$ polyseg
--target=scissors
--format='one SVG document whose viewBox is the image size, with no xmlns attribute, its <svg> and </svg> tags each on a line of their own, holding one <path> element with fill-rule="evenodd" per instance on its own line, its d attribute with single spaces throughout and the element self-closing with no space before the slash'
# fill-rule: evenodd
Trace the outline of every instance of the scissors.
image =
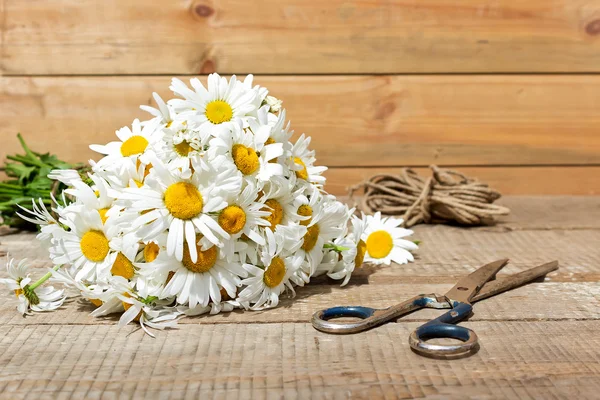
<svg viewBox="0 0 600 400">
<path fill-rule="evenodd" d="M 362 332 L 422 308 L 449 309 L 451 310 L 417 328 L 409 337 L 409 344 L 414 351 L 424 356 L 435 357 L 449 356 L 453 358 L 468 356 L 475 353 L 478 348 L 478 338 L 474 331 L 462 326 L 454 325 L 471 315 L 473 303 L 515 288 L 541 277 L 558 268 L 558 261 L 553 261 L 511 276 L 503 277 L 496 280 L 496 273 L 508 264 L 509 259 L 502 259 L 485 265 L 459 280 L 457 284 L 444 295 L 432 294 L 421 294 L 399 304 L 383 309 L 377 309 L 360 306 L 340 306 L 317 311 L 312 318 L 312 324 L 317 330 L 328 333 L 345 334 Z M 428 343 L 427 339 L 448 338 L 460 340 L 459 344 L 438 344 Z M 338 318 L 347 318 L 350 317 L 359 318 L 359 321 L 345 322 L 332 320 Z"/>
</svg>

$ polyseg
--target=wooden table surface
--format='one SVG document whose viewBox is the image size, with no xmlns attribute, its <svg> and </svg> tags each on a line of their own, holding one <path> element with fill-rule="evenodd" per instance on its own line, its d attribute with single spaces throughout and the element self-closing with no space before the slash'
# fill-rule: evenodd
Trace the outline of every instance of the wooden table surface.
<svg viewBox="0 0 600 400">
<path fill-rule="evenodd" d="M 16 313 L 14 297 L 7 295 L 0 305 L 0 398 L 29 398 L 250 398 L 457 398 L 598 398 L 600 392 L 600 197 L 511 197 L 501 200 L 514 211 L 497 226 L 467 229 L 443 226 L 415 226 L 415 238 L 422 241 L 416 262 L 408 265 L 379 268 L 363 266 L 344 289 L 323 278 L 300 290 L 294 300 L 285 299 L 279 308 L 261 312 L 243 312 L 183 319 L 178 329 L 160 332 L 152 339 L 134 325 L 119 330 L 114 319 L 95 319 L 89 316 L 92 306 L 76 298 L 57 311 L 24 318 Z M 316 332 L 309 323 L 312 312 L 320 308 L 341 304 L 358 304 L 382 308 L 419 293 L 444 292 L 460 277 L 484 263 L 505 257 L 512 259 L 504 273 L 513 273 L 558 258 L 561 268 L 547 277 L 544 283 L 534 283 L 475 304 L 473 317 L 463 324 L 477 331 L 482 348 L 470 358 L 457 360 L 434 360 L 421 357 L 411 351 L 407 342 L 409 332 L 436 313 L 432 309 L 415 313 L 399 321 L 357 335 L 337 336 Z M 31 234 L 19 233 L 0 237 L 0 251 L 8 251 L 17 258 L 29 257 L 38 269 L 50 265 Z"/>
</svg>

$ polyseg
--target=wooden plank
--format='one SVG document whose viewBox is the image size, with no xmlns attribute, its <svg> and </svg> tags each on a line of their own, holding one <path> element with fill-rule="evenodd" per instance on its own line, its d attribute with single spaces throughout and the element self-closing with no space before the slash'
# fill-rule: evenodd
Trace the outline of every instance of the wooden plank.
<svg viewBox="0 0 600 400">
<path fill-rule="evenodd" d="M 600 257 L 600 250 L 597 245 L 600 241 L 600 229 L 580 230 L 521 230 L 507 231 L 503 229 L 468 229 L 443 226 L 429 226 L 421 225 L 415 227 L 414 238 L 422 241 L 417 256 L 417 262 L 391 268 L 365 267 L 355 274 L 368 281 L 377 276 L 385 276 L 385 279 L 396 279 L 397 283 L 409 277 L 413 278 L 420 277 L 420 282 L 437 283 L 433 280 L 442 277 L 441 283 L 449 282 L 448 278 L 461 276 L 486 263 L 501 258 L 511 258 L 511 264 L 504 269 L 508 273 L 514 273 L 555 259 L 560 262 L 560 270 L 552 275 L 552 281 L 597 282 L 600 276 L 600 266 L 597 261 Z M 41 268 L 48 268 L 47 254 L 34 239 L 33 234 L 22 234 L 0 237 L 0 251 L 7 251 L 17 258 L 28 258 Z"/>
<path fill-rule="evenodd" d="M 402 0 L 349 2 L 342 0 L 321 1 L 313 0 L 265 0 L 258 5 L 243 0 L 203 1 L 179 0 L 175 1 L 107 0 L 100 3 L 71 0 L 36 1 L 26 0 L 6 0 L 3 29 L 2 70 L 4 74 L 191 74 L 216 70 L 226 73 L 377 73 L 484 72 L 597 72 L 600 64 L 600 43 L 599 2 L 594 0 L 529 0 L 516 3 L 510 0 L 474 2 L 467 0 L 430 0 L 415 2 Z"/>
<path fill-rule="evenodd" d="M 520 195 L 524 194 L 537 195 L 600 195 L 600 166 L 550 166 L 538 167 L 534 166 L 512 167 L 460 167 L 453 168 L 470 177 L 476 178 L 505 195 Z M 374 175 L 382 173 L 393 174 L 399 173 L 401 168 L 390 168 L 331 168 L 324 173 L 327 178 L 325 189 L 335 195 L 347 195 L 349 188 L 360 183 Z M 432 172 L 427 168 L 414 168 L 420 175 L 430 176 Z"/>
<path fill-rule="evenodd" d="M 499 203 L 510 208 L 511 212 L 508 216 L 502 218 L 499 225 L 503 229 L 513 230 L 528 229 L 600 229 L 600 197 L 586 196 L 507 196 L 500 199 Z"/>
<path fill-rule="evenodd" d="M 458 278 L 467 274 L 479 266 L 496 259 L 509 257 L 512 261 L 499 275 L 516 273 L 554 259 L 560 260 L 560 269 L 548 276 L 544 284 L 532 284 L 478 304 L 475 319 L 492 320 L 531 319 L 596 318 L 600 299 L 600 290 L 597 284 L 600 279 L 600 267 L 597 262 L 600 257 L 600 251 L 596 245 L 600 240 L 600 230 L 543 230 L 498 232 L 481 230 L 469 230 L 440 226 L 417 226 L 415 237 L 423 241 L 415 263 L 386 267 L 364 266 L 357 270 L 348 287 L 340 288 L 336 282 L 320 278 L 305 288 L 299 288 L 296 300 L 284 299 L 280 308 L 258 313 L 240 312 L 202 319 L 202 323 L 305 322 L 315 310 L 337 304 L 363 304 L 375 307 L 385 307 L 415 294 L 415 286 L 421 292 L 446 292 Z M 87 302 L 74 299 L 62 310 L 55 313 L 37 315 L 33 318 L 22 319 L 14 310 L 15 304 L 12 297 L 0 306 L 0 324 L 52 324 L 56 323 L 85 324 L 113 324 L 115 319 L 97 320 L 86 315 L 93 309 Z M 33 266 L 32 277 L 41 276 L 50 265 L 38 243 L 31 241 L 33 234 L 3 236 L 0 250 L 9 250 L 15 258 L 31 257 Z M 420 319 L 433 314 L 419 313 L 415 318 Z M 548 299 L 552 299 L 552 307 L 548 307 Z M 528 307 L 521 305 L 525 298 Z"/>
<path fill-rule="evenodd" d="M 600 75 L 546 76 L 457 76 L 258 76 L 254 81 L 269 88 L 272 94 L 284 100 L 292 126 L 298 134 L 305 132 L 313 137 L 312 147 L 317 151 L 318 163 L 329 166 L 426 166 L 434 163 L 442 165 L 600 165 L 600 117 L 597 111 Z M 35 149 L 55 151 L 60 157 L 72 161 L 85 161 L 97 155 L 87 148 L 92 143 L 105 143 L 115 139 L 114 131 L 137 117 L 148 118 L 147 114 L 137 108 L 141 104 L 152 104 L 151 93 L 155 91 L 168 98 L 170 77 L 72 77 L 0 78 L 0 117 L 4 122 L 0 128 L 0 159 L 20 150 L 15 135 L 20 131 Z M 511 185 L 525 189 L 533 183 L 518 180 Z M 523 190 L 510 193 L 562 193 L 550 190 L 528 192 Z M 573 183 L 571 193 L 583 193 L 587 188 L 577 189 Z"/>
<path fill-rule="evenodd" d="M 599 321 L 490 322 L 482 321 L 463 324 L 479 333 L 481 350 L 466 360 L 432 360 L 411 353 L 406 338 L 420 323 L 391 324 L 356 335 L 329 335 L 315 331 L 309 324 L 187 325 L 179 329 L 162 332 L 154 339 L 131 327 L 119 329 L 115 326 L 0 326 L 0 390 L 3 398 L 20 399 L 35 397 L 40 399 L 121 397 L 128 398 L 367 398 L 371 399 L 412 398 L 568 398 L 595 399 L 600 388 Z"/>
<path fill-rule="evenodd" d="M 433 293 L 444 294 L 456 283 L 457 278 L 447 276 L 431 279 L 432 281 L 445 280 L 444 284 L 437 284 L 409 281 L 412 279 L 394 279 L 389 276 L 379 276 L 374 279 L 359 276 L 352 279 L 347 287 L 340 288 L 338 283 L 321 279 L 303 288 L 298 288 L 295 299 L 283 294 L 280 307 L 263 311 L 251 311 L 235 310 L 234 312 L 180 319 L 180 324 L 258 324 L 275 322 L 280 323 L 308 323 L 315 311 L 338 305 L 360 305 L 377 308 L 385 308 L 410 298 L 420 293 Z M 506 321 L 557 320 L 584 320 L 599 319 L 597 311 L 600 306 L 600 288 L 597 282 L 575 283 L 555 282 L 533 283 L 480 302 L 474 306 L 474 314 L 469 321 Z M 59 310 L 49 313 L 37 313 L 30 317 L 24 318 L 16 311 L 16 301 L 12 295 L 0 305 L 0 324 L 4 326 L 11 325 L 114 325 L 121 315 L 114 315 L 104 318 L 95 318 L 89 315 L 95 308 L 91 303 L 79 297 L 71 299 Z M 426 321 L 441 315 L 440 310 L 423 310 L 407 316 L 397 321 L 402 324 L 412 321 Z"/>
</svg>

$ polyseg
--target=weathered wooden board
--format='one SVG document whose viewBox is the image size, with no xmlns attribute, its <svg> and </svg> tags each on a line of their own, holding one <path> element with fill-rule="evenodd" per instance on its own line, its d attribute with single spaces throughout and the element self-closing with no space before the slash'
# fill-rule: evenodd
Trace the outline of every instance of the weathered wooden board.
<svg viewBox="0 0 600 400">
<path fill-rule="evenodd" d="M 514 398 L 595 399 L 600 388 L 599 300 L 600 228 L 587 220 L 597 215 L 598 197 L 506 198 L 502 201 L 513 208 L 514 215 L 496 227 L 463 229 L 441 226 L 416 226 L 415 237 L 423 241 L 416 263 L 385 268 L 363 267 L 344 289 L 322 278 L 298 291 L 295 301 L 285 298 L 279 308 L 262 312 L 241 312 L 182 320 L 178 329 L 159 332 L 154 340 L 133 325 L 118 329 L 114 319 L 90 318 L 91 305 L 76 299 L 57 312 L 22 318 L 14 310 L 15 303 L 9 295 L 0 305 L 0 399 L 41 398 L 120 398 L 143 397 L 176 398 L 428 398 Z M 307 321 L 314 310 L 337 304 L 356 304 L 383 307 L 420 292 L 444 292 L 458 278 L 482 263 L 507 255 L 514 261 L 505 272 L 517 272 L 540 262 L 558 258 L 562 266 L 542 283 L 534 283 L 476 304 L 472 320 L 462 323 L 478 333 L 482 345 L 478 353 L 465 360 L 430 360 L 411 353 L 406 339 L 412 330 L 437 313 L 431 310 L 420 311 L 399 321 L 357 335 L 337 336 L 317 332 Z M 0 236 L 0 251 L 10 249 L 16 257 L 33 257 L 36 277 L 48 263 L 32 234 Z M 552 215 L 545 219 L 543 209 Z"/>
<path fill-rule="evenodd" d="M 296 297 L 283 296 L 279 308 L 262 311 L 251 311 L 235 310 L 234 312 L 180 319 L 180 324 L 244 324 L 277 322 L 278 323 L 308 323 L 315 311 L 338 305 L 360 305 L 377 308 L 385 308 L 416 296 L 415 285 L 418 285 L 418 293 L 433 293 L 444 294 L 456 283 L 457 279 L 447 275 L 445 284 L 431 284 L 422 279 L 418 283 L 414 278 L 405 283 L 390 283 L 389 276 L 366 280 L 359 276 L 351 281 L 347 287 L 340 288 L 339 283 L 319 281 L 298 289 Z M 576 283 L 552 282 L 530 284 L 475 304 L 472 321 L 502 321 L 517 320 L 524 321 L 579 319 L 599 319 L 598 310 L 600 306 L 600 285 L 596 282 Z M 121 315 L 115 315 L 104 318 L 95 318 L 89 315 L 96 308 L 86 300 L 79 297 L 71 299 L 60 310 L 49 313 L 37 313 L 32 316 L 22 317 L 16 310 L 16 303 L 13 298 L 0 304 L 0 325 L 47 325 L 58 324 L 81 325 L 114 325 Z M 399 324 L 411 321 L 426 321 L 440 315 L 440 310 L 423 310 L 400 319 Z M 442 277 L 431 279 L 437 281 Z"/>
<path fill-rule="evenodd" d="M 312 148 L 316 149 L 318 163 L 332 167 L 381 166 L 426 166 L 430 164 L 483 166 L 496 165 L 600 165 L 600 118 L 597 110 L 600 76 L 592 75 L 560 76 L 488 76 L 456 75 L 445 76 L 257 76 L 255 82 L 269 88 L 272 94 L 282 99 L 297 135 L 304 132 L 313 137 Z M 172 96 L 168 89 L 170 77 L 135 77 L 68 77 L 0 78 L 0 117 L 4 122 L 0 128 L 0 159 L 20 150 L 15 134 L 20 131 L 36 150 L 53 152 L 69 161 L 84 161 L 99 156 L 87 148 L 91 143 L 105 143 L 115 139 L 114 131 L 137 117 L 146 119 L 149 115 L 137 108 L 141 104 L 152 104 L 151 94 L 154 90 L 165 97 Z M 584 193 L 587 185 L 572 184 L 562 192 L 558 189 L 568 182 L 552 185 L 546 180 L 546 187 L 555 186 L 555 190 L 533 191 L 528 193 Z M 512 186 L 534 187 L 536 183 L 523 179 Z"/>
<path fill-rule="evenodd" d="M 525 194 L 546 195 L 559 195 L 563 194 L 580 195 L 600 195 L 600 166 L 545 166 L 541 167 L 533 166 L 507 167 L 476 167 L 462 166 L 452 168 L 472 178 L 476 178 L 505 195 Z M 398 174 L 402 168 L 387 167 L 367 168 L 340 168 L 332 167 L 324 174 L 327 178 L 325 189 L 335 195 L 347 195 L 350 188 L 378 174 Z M 419 174 L 427 177 L 431 176 L 431 170 L 427 168 L 412 168 Z"/>
<path fill-rule="evenodd" d="M 361 334 L 340 336 L 319 333 L 308 324 L 185 325 L 178 330 L 161 332 L 155 340 L 130 327 L 121 331 L 115 326 L 82 326 L 64 325 L 19 327 L 0 326 L 0 398 L 12 399 L 37 398 L 41 399 L 66 398 L 283 398 L 442 398 L 453 399 L 476 398 L 562 398 L 595 399 L 600 388 L 599 321 L 571 321 L 516 322 L 468 322 L 463 324 L 479 333 L 481 350 L 466 360 L 434 360 L 421 357 L 410 351 L 407 341 L 408 336 L 420 323 L 390 324 Z"/>
<path fill-rule="evenodd" d="M 6 74 L 192 74 L 216 70 L 229 73 L 366 73 L 463 72 L 598 72 L 600 63 L 600 43 L 597 39 L 600 29 L 600 2 L 593 0 L 530 0 L 518 2 L 509 0 L 474 2 L 467 0 L 386 1 L 372 0 L 366 1 L 268 0 L 257 3 L 240 0 L 165 0 L 159 1 L 131 0 L 127 2 L 108 0 L 99 3 L 74 0 L 33 1 L 29 0 L 6 0 L 4 4 L 2 60 L 0 71 Z"/>
</svg>

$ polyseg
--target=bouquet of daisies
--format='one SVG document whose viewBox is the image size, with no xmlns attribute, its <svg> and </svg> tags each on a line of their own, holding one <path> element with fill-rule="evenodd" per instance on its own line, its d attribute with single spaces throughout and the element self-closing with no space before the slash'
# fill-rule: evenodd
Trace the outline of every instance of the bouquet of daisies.
<svg viewBox="0 0 600 400">
<path fill-rule="evenodd" d="M 18 295 L 20 312 L 43 311 L 58 308 L 64 299 L 64 292 L 50 287 L 37 288 L 50 277 L 76 289 L 80 295 L 95 305 L 94 317 L 121 312 L 120 325 L 138 320 L 141 325 L 160 329 L 173 326 L 180 316 L 231 311 L 234 307 L 252 310 L 276 307 L 283 292 L 294 294 L 294 287 L 307 285 L 313 277 L 324 274 L 346 284 L 354 270 L 365 262 L 380 264 L 405 263 L 413 259 L 410 251 L 417 248 L 416 244 L 402 238 L 413 233 L 398 226 L 403 220 L 373 216 L 360 216 L 323 190 L 325 167 L 315 165 L 315 152 L 309 149 L 310 137 L 301 134 L 295 141 L 280 100 L 270 96 L 265 88 L 253 85 L 252 75 L 241 81 L 211 74 L 206 88 L 197 78 L 191 79 L 191 88 L 178 79 L 173 79 L 170 88 L 177 97 L 166 102 L 154 93 L 158 108 L 142 106 L 153 118 L 117 130 L 117 140 L 104 145 L 92 145 L 91 149 L 104 156 L 99 162 L 91 162 L 92 172 L 82 176 L 76 170 L 55 170 L 49 176 L 68 186 L 49 212 L 41 201 L 24 210 L 22 218 L 40 225 L 38 238 L 48 250 L 55 268 L 33 284 L 24 263 L 7 262 L 10 279 L 3 280 Z"/>
</svg>

